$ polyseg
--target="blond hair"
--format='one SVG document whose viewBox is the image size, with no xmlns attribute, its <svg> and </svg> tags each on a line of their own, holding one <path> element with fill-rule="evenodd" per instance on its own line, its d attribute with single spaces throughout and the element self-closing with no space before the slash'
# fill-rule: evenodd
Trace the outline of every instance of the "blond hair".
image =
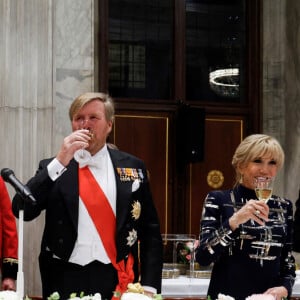
<svg viewBox="0 0 300 300">
<path fill-rule="evenodd" d="M 253 161 L 257 158 L 265 156 L 269 156 L 276 161 L 279 170 L 283 166 L 285 154 L 278 140 L 271 136 L 263 134 L 254 134 L 247 137 L 240 143 L 235 152 L 232 160 L 232 164 L 236 172 L 236 180 L 235 184 L 238 184 L 241 180 L 242 176 L 239 170 L 239 166 L 246 166 L 249 162 Z"/>
<path fill-rule="evenodd" d="M 114 102 L 113 100 L 108 94 L 99 92 L 100 93 L 92 92 L 87 92 L 77 97 L 72 103 L 69 109 L 69 117 L 71 121 L 72 121 L 75 115 L 80 111 L 83 106 L 90 102 L 94 100 L 98 100 L 102 102 L 103 102 L 105 109 L 105 117 L 107 121 L 113 121 L 115 112 L 114 106 Z"/>
</svg>

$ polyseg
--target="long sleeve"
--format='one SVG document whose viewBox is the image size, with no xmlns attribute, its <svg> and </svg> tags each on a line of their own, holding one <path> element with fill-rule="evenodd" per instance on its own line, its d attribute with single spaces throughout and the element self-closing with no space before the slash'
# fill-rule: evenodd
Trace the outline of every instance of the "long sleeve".
<svg viewBox="0 0 300 300">
<path fill-rule="evenodd" d="M 0 207 L 1 226 L 0 230 L 1 246 L 1 258 L 2 278 L 11 278 L 16 279 L 17 275 L 18 263 L 18 238 L 15 218 L 12 212 L 11 207 L 11 203 L 9 195 L 4 182 L 0 177 Z"/>
<path fill-rule="evenodd" d="M 199 264 L 205 266 L 210 264 L 217 260 L 219 256 L 226 251 L 230 251 L 232 243 L 237 235 L 231 231 L 228 220 L 234 212 L 233 206 L 230 200 L 230 194 L 226 191 L 216 191 L 208 194 L 205 200 L 201 219 L 200 230 L 199 247 L 196 252 L 196 259 Z"/>
<path fill-rule="evenodd" d="M 288 202 L 287 209 L 287 234 L 286 241 L 283 246 L 280 265 L 281 266 L 280 273 L 280 280 L 282 285 L 286 287 L 289 293 L 289 297 L 292 293 L 292 289 L 295 281 L 295 260 L 292 254 L 292 250 L 293 244 L 292 240 L 293 230 L 293 207 L 291 202 Z"/>
<path fill-rule="evenodd" d="M 299 192 L 299 196 L 296 202 L 296 207 L 294 216 L 293 231 L 293 250 L 296 252 L 300 252 L 300 190 Z"/>
</svg>

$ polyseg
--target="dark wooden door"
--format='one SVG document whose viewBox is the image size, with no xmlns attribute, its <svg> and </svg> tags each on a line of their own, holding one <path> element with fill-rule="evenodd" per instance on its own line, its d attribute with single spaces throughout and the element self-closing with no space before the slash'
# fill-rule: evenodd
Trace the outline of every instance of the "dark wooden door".
<svg viewBox="0 0 300 300">
<path fill-rule="evenodd" d="M 209 191 L 219 189 L 229 189 L 234 185 L 235 173 L 231 163 L 232 157 L 235 149 L 242 139 L 244 130 L 244 118 L 223 116 L 221 117 L 207 117 L 205 131 L 205 160 L 202 162 L 189 165 L 189 173 L 190 173 L 186 198 L 188 199 L 188 205 L 189 211 L 187 232 L 198 235 L 199 233 L 199 223 L 202 211 L 204 199 Z"/>
<path fill-rule="evenodd" d="M 169 137 L 170 119 L 170 115 L 166 114 L 151 114 L 144 112 L 135 113 L 116 114 L 113 136 L 114 144 L 121 150 L 128 152 L 140 158 L 145 162 L 150 180 L 150 184 L 154 200 L 160 220 L 162 232 L 168 232 L 170 229 L 170 212 L 169 207 L 172 196 L 169 186 L 170 180 L 169 176 L 170 160 L 169 154 L 170 150 Z"/>
</svg>

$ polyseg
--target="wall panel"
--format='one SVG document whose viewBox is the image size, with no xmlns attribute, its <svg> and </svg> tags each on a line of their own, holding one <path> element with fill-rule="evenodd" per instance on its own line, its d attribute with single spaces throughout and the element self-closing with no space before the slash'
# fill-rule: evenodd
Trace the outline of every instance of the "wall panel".
<svg viewBox="0 0 300 300">
<path fill-rule="evenodd" d="M 189 185 L 187 189 L 188 211 L 187 219 L 189 224 L 188 232 L 199 235 L 199 225 L 203 203 L 207 193 L 211 190 L 220 189 L 229 189 L 234 185 L 235 173 L 231 163 L 232 157 L 237 146 L 241 142 L 243 135 L 243 127 L 244 122 L 243 118 L 235 118 L 227 116 L 228 117 L 212 118 L 207 117 L 205 123 L 205 146 L 204 161 L 199 163 L 191 164 L 189 169 L 190 175 L 188 176 L 189 180 Z"/>
<path fill-rule="evenodd" d="M 154 200 L 159 216 L 161 223 L 161 228 L 162 232 L 167 232 L 169 225 L 168 204 L 169 206 L 169 140 L 169 119 L 168 115 L 162 116 L 139 113 L 135 113 L 129 114 L 116 114 L 113 135 L 113 139 L 114 143 L 119 149 L 130 153 L 142 159 L 145 163 L 150 175 L 150 183 Z"/>
</svg>

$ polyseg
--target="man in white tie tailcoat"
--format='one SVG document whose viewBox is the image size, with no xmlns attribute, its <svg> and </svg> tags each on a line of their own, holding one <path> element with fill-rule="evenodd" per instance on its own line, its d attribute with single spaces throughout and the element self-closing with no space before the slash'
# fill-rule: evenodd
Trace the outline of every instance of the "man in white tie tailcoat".
<svg viewBox="0 0 300 300">
<path fill-rule="evenodd" d="M 159 221 L 150 190 L 146 167 L 140 159 L 129 154 L 107 146 L 107 138 L 112 129 L 114 117 L 114 104 L 110 96 L 103 93 L 85 93 L 74 100 L 70 107 L 69 114 L 73 132 L 64 139 L 60 149 L 55 157 L 40 161 L 36 174 L 29 180 L 27 184 L 37 202 L 24 202 L 24 221 L 30 221 L 37 217 L 45 210 L 45 224 L 39 260 L 44 300 L 54 292 L 59 292 L 61 299 L 66 299 L 73 293 L 89 295 L 99 292 L 103 299 L 110 299 L 124 292 L 129 282 L 140 282 L 148 294 L 159 294 L 161 290 L 162 254 L 162 244 Z M 21 198 L 16 194 L 13 199 L 13 213 L 18 216 Z"/>
</svg>

